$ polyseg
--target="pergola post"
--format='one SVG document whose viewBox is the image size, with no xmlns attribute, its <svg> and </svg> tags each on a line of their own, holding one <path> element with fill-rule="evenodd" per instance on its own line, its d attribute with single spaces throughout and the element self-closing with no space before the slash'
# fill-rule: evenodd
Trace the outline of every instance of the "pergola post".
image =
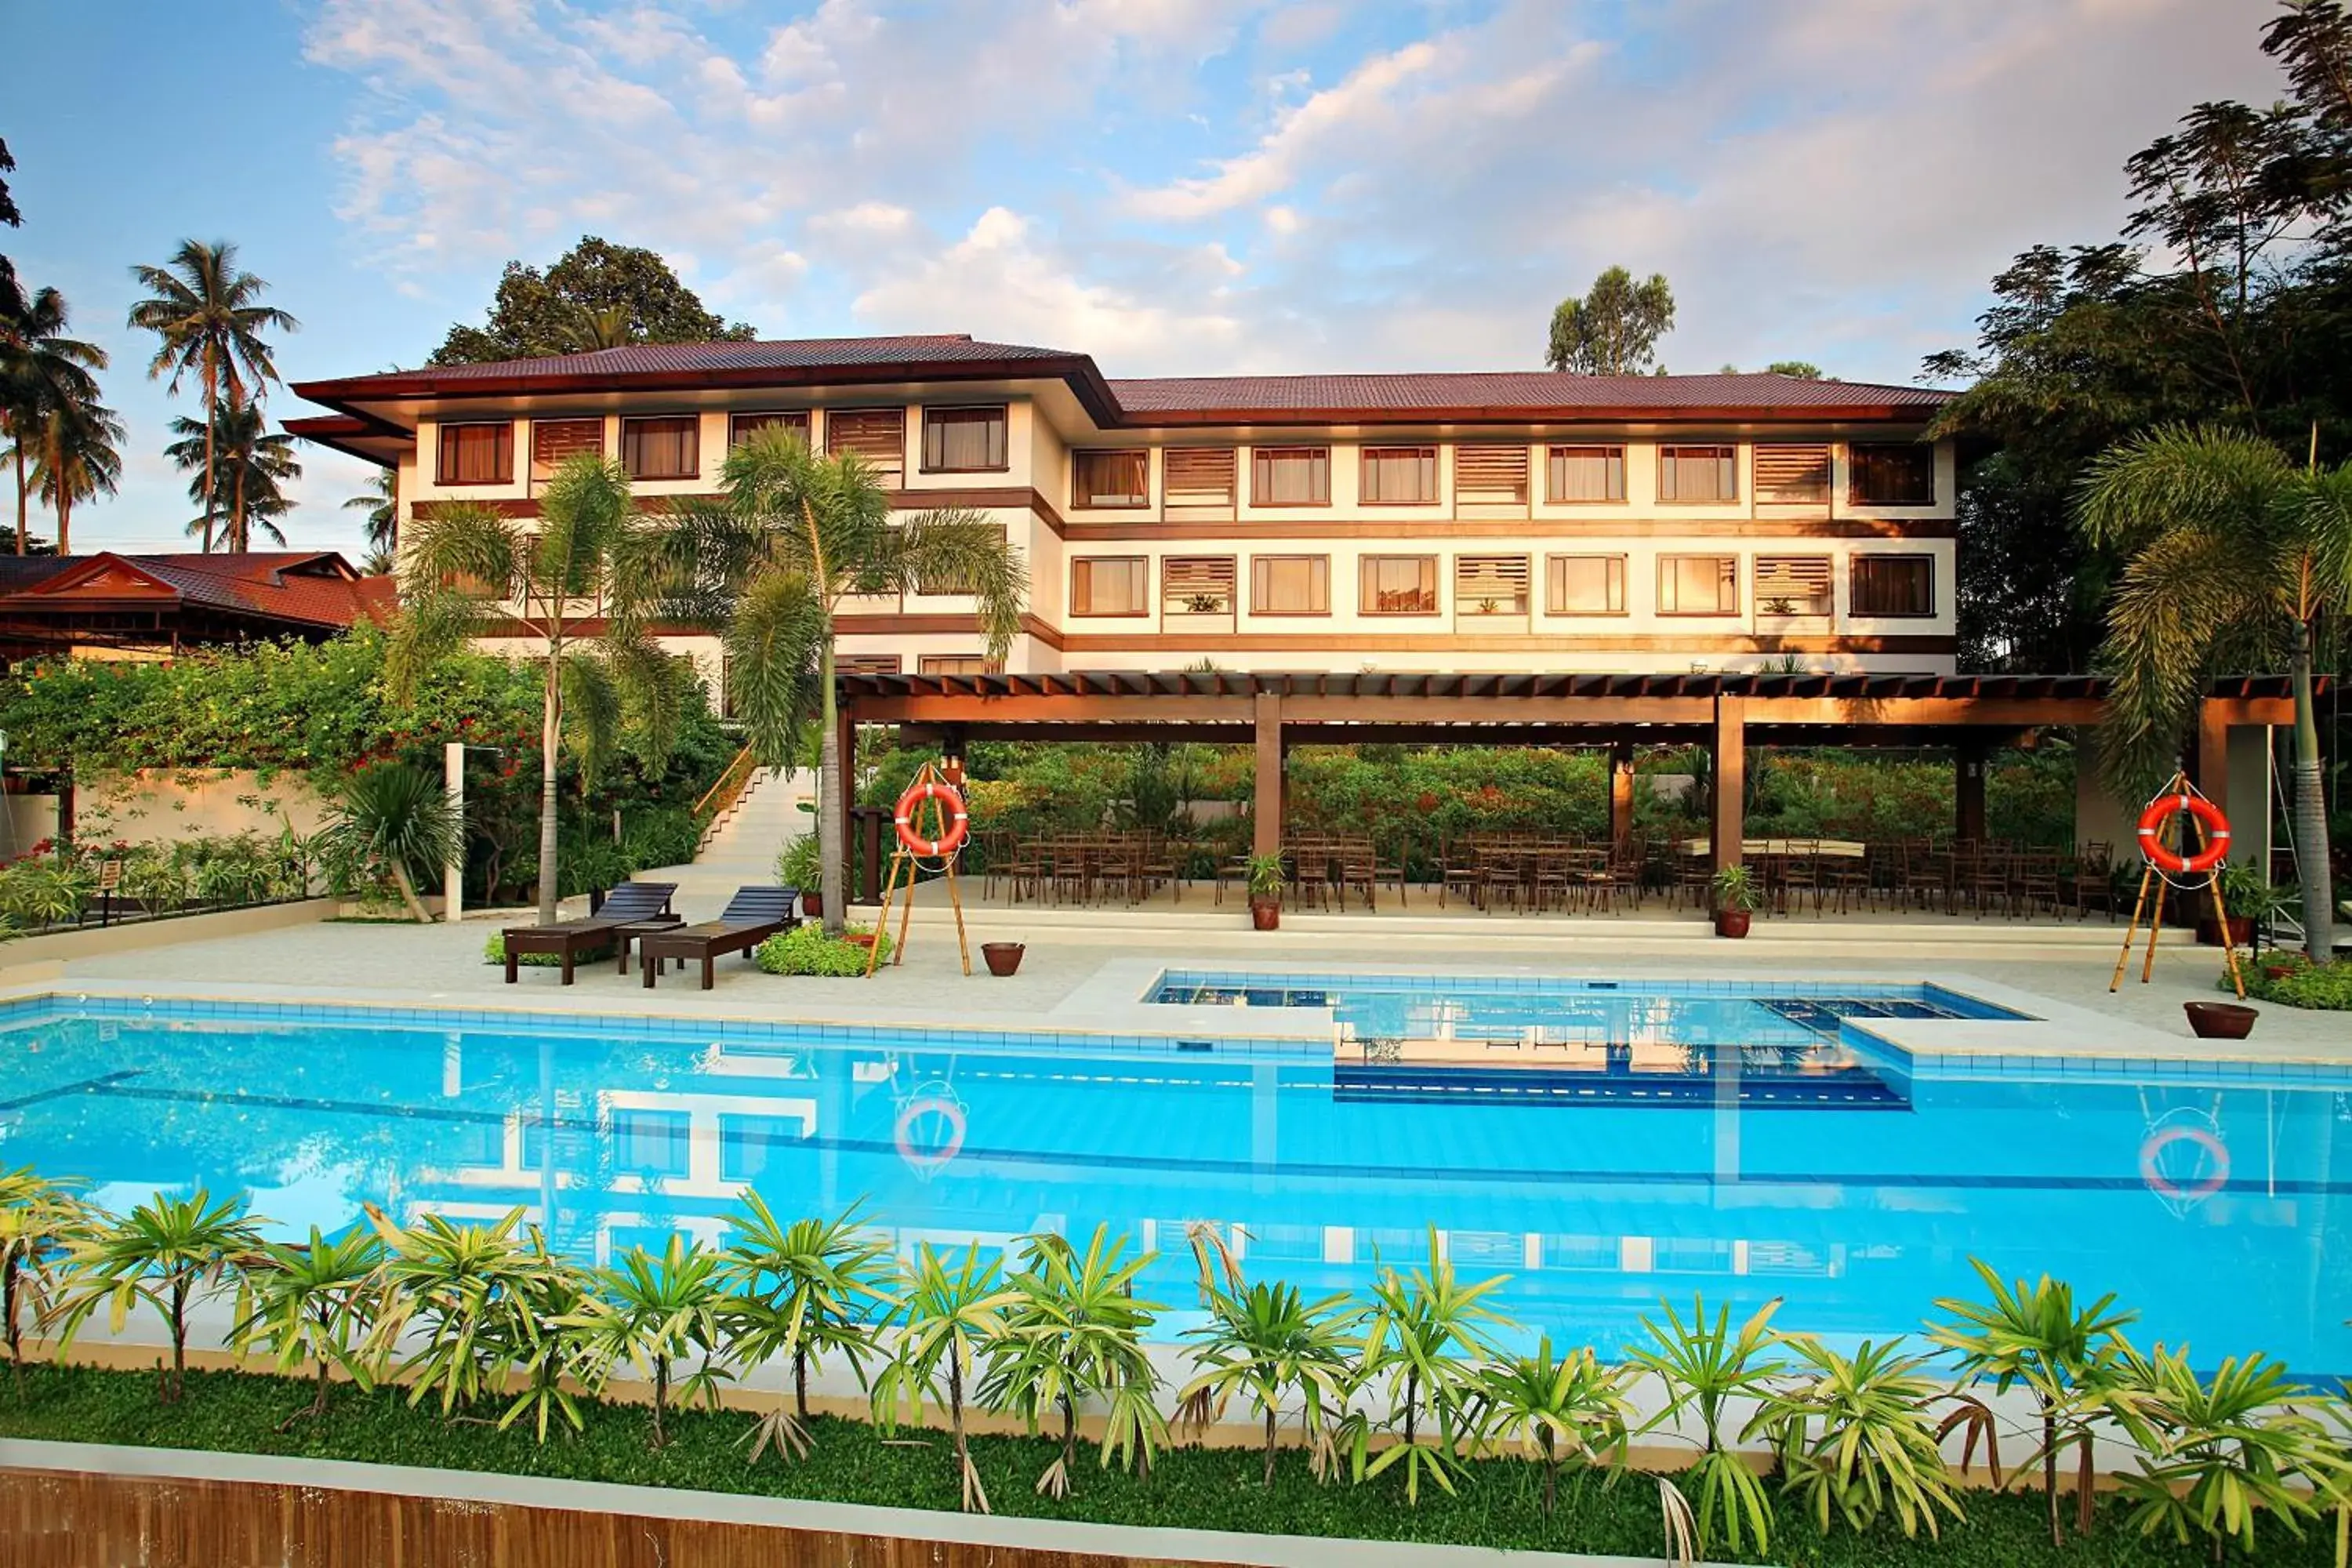
<svg viewBox="0 0 2352 1568">
<path fill-rule="evenodd" d="M 1745 745 L 1745 698 L 1719 695 L 1715 701 L 1713 749 L 1713 845 L 1715 864 L 1717 869 L 1742 864 L 1744 842 Z"/>
<path fill-rule="evenodd" d="M 1610 753 L 1610 826 L 1612 845 L 1622 849 L 1629 841 L 1633 834 L 1634 793 L 1633 748 L 1631 741 L 1621 741 L 1612 744 Z"/>
<path fill-rule="evenodd" d="M 2199 702 L 2195 750 L 2192 765 L 2195 784 L 2226 814 L 2229 810 L 2230 781 L 2229 754 L 2230 728 L 2228 712 L 2224 705 L 2209 697 Z"/>
<path fill-rule="evenodd" d="M 1255 763 L 1253 852 L 1259 855 L 1278 854 L 1282 845 L 1284 800 L 1283 755 L 1280 695 L 1271 691 L 1259 691 L 1255 697 Z"/>
<path fill-rule="evenodd" d="M 1961 840 L 1980 841 L 1986 837 L 1986 750 L 1980 744 L 1965 744 L 1956 749 L 1955 837 Z"/>
</svg>

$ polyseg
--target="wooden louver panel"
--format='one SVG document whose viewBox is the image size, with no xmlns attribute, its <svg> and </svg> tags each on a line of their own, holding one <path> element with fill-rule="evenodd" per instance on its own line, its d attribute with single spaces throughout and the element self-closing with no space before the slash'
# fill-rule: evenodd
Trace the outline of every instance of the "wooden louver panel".
<svg viewBox="0 0 2352 1568">
<path fill-rule="evenodd" d="M 859 453 L 878 468 L 895 475 L 903 471 L 906 420 L 902 407 L 827 410 L 824 422 L 826 451 L 833 456 L 848 450 Z"/>
<path fill-rule="evenodd" d="M 1760 503 L 1827 503 L 1831 494 L 1831 453 L 1827 444 L 1758 445 L 1754 453 L 1756 500 Z"/>
<path fill-rule="evenodd" d="M 1827 556 L 1760 556 L 1756 560 L 1754 592 L 1758 612 L 1769 615 L 1827 616 L 1832 611 L 1832 563 Z"/>
<path fill-rule="evenodd" d="M 602 456 L 604 423 L 602 417 L 534 420 L 531 428 L 531 452 L 534 478 L 546 479 L 562 461 L 583 453 Z"/>
<path fill-rule="evenodd" d="M 1490 602 L 1499 613 L 1524 613 L 1528 607 L 1530 570 L 1528 558 L 1524 555 L 1463 555 L 1456 558 L 1455 592 L 1457 610 L 1481 613 Z"/>
<path fill-rule="evenodd" d="M 1516 503 L 1527 501 L 1529 472 L 1528 449 L 1525 445 L 1462 445 L 1456 448 L 1455 462 L 1457 500 L 1464 501 Z"/>
<path fill-rule="evenodd" d="M 1162 563 L 1162 594 L 1164 607 L 1181 613 L 1224 613 L 1232 610 L 1237 578 L 1235 559 L 1229 556 L 1218 557 L 1165 557 Z"/>
<path fill-rule="evenodd" d="M 1164 488 L 1167 504 L 1171 506 L 1232 504 L 1235 495 L 1237 467 L 1236 450 L 1232 447 L 1169 447 L 1164 456 Z"/>
</svg>

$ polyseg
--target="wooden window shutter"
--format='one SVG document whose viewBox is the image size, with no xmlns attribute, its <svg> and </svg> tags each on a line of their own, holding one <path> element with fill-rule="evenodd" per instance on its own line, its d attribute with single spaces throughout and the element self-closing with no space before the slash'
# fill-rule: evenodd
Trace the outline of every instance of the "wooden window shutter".
<svg viewBox="0 0 2352 1568">
<path fill-rule="evenodd" d="M 1229 505 L 1234 500 L 1237 468 L 1236 449 L 1230 447 L 1172 447 L 1165 451 L 1164 483 L 1166 505 Z"/>
<path fill-rule="evenodd" d="M 1755 563 L 1754 595 L 1759 613 L 1769 615 L 1827 616 L 1832 613 L 1832 562 L 1828 556 L 1759 556 Z"/>
<path fill-rule="evenodd" d="M 1463 445 L 1456 447 L 1456 492 L 1459 502 L 1523 503 L 1528 500 L 1529 469 L 1528 448 L 1524 445 Z"/>
<path fill-rule="evenodd" d="M 1456 557 L 1455 595 L 1457 613 L 1525 614 L 1528 608 L 1530 571 L 1528 556 L 1522 555 L 1462 555 Z M 1483 608 L 1490 603 L 1495 606 L 1491 612 Z"/>
<path fill-rule="evenodd" d="M 584 453 L 602 456 L 604 423 L 602 417 L 534 420 L 531 430 L 531 449 L 533 478 L 543 479 L 551 477 L 552 470 L 567 458 Z"/>
<path fill-rule="evenodd" d="M 879 469 L 894 477 L 903 473 L 907 419 L 903 407 L 827 410 L 824 424 L 827 454 L 856 451 Z"/>
<path fill-rule="evenodd" d="M 1760 503 L 1827 503 L 1831 495 L 1831 453 L 1828 444 L 1758 444 L 1754 457 L 1756 500 Z"/>
<path fill-rule="evenodd" d="M 1236 562 L 1233 556 L 1215 557 L 1166 557 L 1162 563 L 1162 596 L 1164 607 L 1182 613 L 1220 614 L 1232 611 L 1236 583 Z"/>
</svg>

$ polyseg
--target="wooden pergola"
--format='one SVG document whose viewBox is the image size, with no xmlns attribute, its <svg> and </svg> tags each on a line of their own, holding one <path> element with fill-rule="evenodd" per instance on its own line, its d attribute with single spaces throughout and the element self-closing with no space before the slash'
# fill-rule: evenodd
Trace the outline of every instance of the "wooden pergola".
<svg viewBox="0 0 2352 1568">
<path fill-rule="evenodd" d="M 971 740 L 1203 742 L 1255 746 L 1255 849 L 1276 851 L 1283 836 L 1285 754 L 1292 745 L 1387 743 L 1607 748 L 1612 753 L 1611 816 L 1614 835 L 1631 831 L 1636 745 L 1706 745 L 1714 759 L 1713 847 L 1718 866 L 1740 861 L 1748 747 L 1844 746 L 1951 749 L 1958 758 L 1956 831 L 1965 837 L 1984 833 L 1984 754 L 2043 729 L 2095 725 L 2104 714 L 2105 682 L 2098 677 L 1759 674 L 1486 675 L 1202 671 L 952 675 L 849 673 L 837 678 L 844 781 L 852 779 L 857 725 L 898 725 L 905 740 L 960 755 Z M 2201 701 L 2193 762 L 2201 786 L 2225 805 L 2229 731 L 2292 722 L 2292 700 L 2285 677 L 2252 675 L 2216 681 Z"/>
</svg>

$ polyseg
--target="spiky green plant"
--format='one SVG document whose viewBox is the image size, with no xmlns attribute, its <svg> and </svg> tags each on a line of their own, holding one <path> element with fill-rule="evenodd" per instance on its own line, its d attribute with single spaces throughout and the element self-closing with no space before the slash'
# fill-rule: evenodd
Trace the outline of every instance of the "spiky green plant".
<svg viewBox="0 0 2352 1568">
<path fill-rule="evenodd" d="M 1485 1299 L 1509 1280 L 1499 1275 L 1470 1285 L 1461 1281 L 1445 1253 L 1434 1226 L 1429 1229 L 1429 1262 L 1404 1274 L 1382 1264 L 1375 1276 L 1359 1360 L 1363 1379 L 1385 1384 L 1391 1423 L 1401 1440 L 1372 1454 L 1368 1423 L 1357 1422 L 1351 1429 L 1353 1470 L 1359 1482 L 1402 1465 L 1405 1470 L 1408 1502 L 1417 1505 L 1419 1483 L 1425 1478 L 1452 1493 L 1465 1440 L 1475 1430 L 1479 1387 L 1476 1368 L 1496 1353 L 1491 1335 L 1509 1330 L 1512 1320 L 1486 1304 Z M 1434 1444 L 1424 1441 L 1423 1407 L 1436 1426 Z"/>
<path fill-rule="evenodd" d="M 2320 1405 L 2289 1378 L 2285 1366 L 2259 1353 L 2224 1360 L 2208 1380 L 2189 1366 L 2186 1347 L 2171 1351 L 2160 1344 L 2145 1356 L 2126 1343 L 2121 1377 L 2132 1394 L 2137 1469 L 2116 1478 L 2143 1535 L 2168 1530 L 2182 1545 L 2202 1540 L 2218 1562 L 2232 1539 L 2251 1556 L 2255 1551 L 2257 1519 L 2267 1514 L 2299 1538 L 2305 1522 L 2318 1516 L 2343 1487 L 2345 1460 L 2324 1423 L 2305 1407 Z"/>
<path fill-rule="evenodd" d="M 230 1333 L 231 1347 L 241 1356 L 257 1348 L 271 1358 L 279 1375 L 294 1375 L 307 1362 L 316 1380 L 311 1405 L 287 1416 L 278 1430 L 289 1430 L 297 1420 L 322 1415 L 329 1405 L 331 1372 L 339 1368 L 363 1389 L 373 1385 L 370 1358 L 361 1353 L 381 1291 L 379 1272 L 386 1255 L 382 1240 L 371 1230 L 356 1226 L 330 1240 L 313 1225 L 306 1246 L 265 1243 L 241 1271 L 236 1322 Z"/>
<path fill-rule="evenodd" d="M 1676 1432 L 1699 1447 L 1698 1460 L 1672 1483 L 1690 1500 L 1689 1513 L 1703 1552 L 1720 1540 L 1738 1552 L 1748 1537 L 1759 1553 L 1769 1549 L 1771 1505 L 1762 1479 L 1733 1446 L 1725 1424 L 1733 1403 L 1765 1400 L 1787 1364 L 1777 1353 L 1783 1341 L 1769 1328 L 1780 1299 L 1769 1300 L 1733 1331 L 1727 1306 L 1709 1318 L 1703 1299 L 1694 1297 L 1692 1318 L 1686 1324 L 1670 1303 L 1662 1303 L 1666 1323 L 1641 1320 L 1650 1342 L 1632 1351 L 1630 1360 L 1661 1380 L 1666 1401 L 1639 1432 L 1673 1431 L 1685 1417 L 1699 1429 L 1696 1439 Z"/>
<path fill-rule="evenodd" d="M 864 1387 L 866 1358 L 877 1352 L 873 1319 L 889 1306 L 888 1245 L 863 1226 L 856 1204 L 835 1218 L 780 1222 L 758 1193 L 747 1193 L 725 1251 L 727 1276 L 734 1293 L 729 1325 L 739 1360 L 749 1368 L 781 1355 L 789 1362 L 792 1384 L 789 1405 L 780 1394 L 778 1406 L 756 1425 L 751 1439 L 753 1462 L 772 1446 L 781 1458 L 800 1458 L 808 1451 L 808 1380 L 811 1368 L 835 1353 L 847 1362 Z"/>
<path fill-rule="evenodd" d="M 458 858 L 462 843 L 462 817 L 446 792 L 445 782 L 408 764 L 387 760 L 365 764 L 345 780 L 332 805 L 321 847 L 341 853 L 352 864 L 377 867 L 391 876 L 414 921 L 428 924 L 432 918 L 417 896 L 414 879 L 417 871 L 446 867 Z"/>
<path fill-rule="evenodd" d="M 952 1271 L 931 1246 L 922 1243 L 896 1289 L 896 1339 L 872 1385 L 871 1405 L 877 1423 L 886 1432 L 895 1431 L 902 1420 L 920 1421 L 927 1399 L 942 1403 L 950 1418 L 963 1510 L 990 1512 L 988 1500 L 970 1455 L 965 1422 L 965 1396 L 985 1347 L 1002 1331 L 1003 1315 L 1016 1297 L 1004 1284 L 998 1260 L 983 1261 L 977 1243 L 969 1246 Z"/>
<path fill-rule="evenodd" d="M 1329 1420 L 1347 1405 L 1352 1381 L 1352 1353 L 1361 1318 L 1343 1292 L 1307 1301 L 1294 1286 L 1259 1282 L 1231 1293 L 1212 1288 L 1209 1297 L 1210 1321 L 1185 1334 L 1195 1342 L 1196 1375 L 1179 1392 L 1180 1415 L 1198 1431 L 1221 1415 L 1235 1394 L 1245 1395 L 1264 1421 L 1264 1485 L 1274 1485 L 1280 1415 L 1286 1402 L 1297 1400 L 1301 1432 L 1320 1473 L 1327 1468 Z"/>
<path fill-rule="evenodd" d="M 997 1335 L 989 1342 L 980 1398 L 985 1407 L 1019 1415 L 1034 1434 L 1049 1409 L 1059 1415 L 1061 1451 L 1036 1483 L 1040 1494 L 1067 1496 L 1074 1484 L 1078 1406 L 1099 1403 L 1106 1421 L 1099 1462 L 1107 1468 L 1115 1458 L 1147 1473 L 1166 1432 L 1155 1398 L 1159 1380 L 1142 1343 L 1161 1305 L 1137 1296 L 1135 1281 L 1155 1254 L 1127 1255 L 1127 1239 L 1097 1226 L 1082 1255 L 1063 1237 L 1046 1232 L 1022 1239 L 1022 1268 L 1011 1279 L 1012 1295 Z"/>
<path fill-rule="evenodd" d="M 564 1325 L 580 1332 L 583 1367 L 599 1384 L 624 1362 L 649 1376 L 653 1385 L 651 1440 L 655 1449 L 667 1446 L 666 1418 L 671 1399 L 673 1368 L 681 1361 L 698 1355 L 698 1364 L 677 1387 L 679 1398 L 717 1407 L 721 1384 L 732 1376 L 719 1361 L 726 1341 L 722 1324 L 730 1305 L 723 1257 L 674 1232 L 658 1258 L 639 1246 L 624 1253 L 616 1265 L 595 1269 L 581 1308 L 566 1317 Z"/>
<path fill-rule="evenodd" d="M 1544 1468 L 1543 1511 L 1548 1517 L 1555 1510 L 1558 1478 L 1565 1465 L 1622 1463 L 1632 1413 L 1629 1387 L 1633 1370 L 1628 1364 L 1604 1368 L 1589 1347 L 1556 1356 L 1547 1334 L 1533 1353 L 1494 1362 L 1481 1373 L 1482 1436 L 1506 1442 L 1537 1457 Z"/>
<path fill-rule="evenodd" d="M 1779 1456 L 1785 1489 L 1798 1497 L 1823 1534 L 1838 1518 L 1856 1531 L 1868 1531 L 1882 1516 L 1891 1512 L 1907 1539 L 1924 1526 L 1931 1537 L 1940 1536 L 1939 1512 L 1958 1520 L 1963 1515 L 1940 1451 L 1940 1434 L 1929 1409 L 1947 1391 L 1923 1372 L 1930 1357 L 1901 1354 L 1901 1342 L 1863 1342 L 1852 1357 L 1841 1354 L 1805 1335 L 1782 1338 L 1809 1369 L 1766 1396 L 1748 1430 L 1767 1436 Z"/>
<path fill-rule="evenodd" d="M 110 1332 L 120 1334 L 132 1308 L 143 1302 L 164 1318 L 171 1339 L 171 1364 L 162 1384 L 162 1402 L 176 1405 L 184 1394 L 188 1310 L 193 1302 L 218 1289 L 258 1247 L 262 1221 L 248 1212 L 243 1194 L 216 1202 L 201 1187 L 184 1199 L 158 1194 L 124 1215 L 109 1218 L 75 1244 L 70 1256 L 70 1278 L 59 1305 L 59 1349 L 67 1348 L 100 1306 L 108 1309 Z"/>
<path fill-rule="evenodd" d="M 22 1334 L 27 1315 L 37 1326 L 51 1318 L 61 1279 L 76 1246 L 89 1237 L 98 1216 L 78 1194 L 73 1183 L 45 1179 L 28 1166 L 0 1173 L 0 1317 L 15 1386 L 21 1392 L 23 1358 Z"/>
</svg>

